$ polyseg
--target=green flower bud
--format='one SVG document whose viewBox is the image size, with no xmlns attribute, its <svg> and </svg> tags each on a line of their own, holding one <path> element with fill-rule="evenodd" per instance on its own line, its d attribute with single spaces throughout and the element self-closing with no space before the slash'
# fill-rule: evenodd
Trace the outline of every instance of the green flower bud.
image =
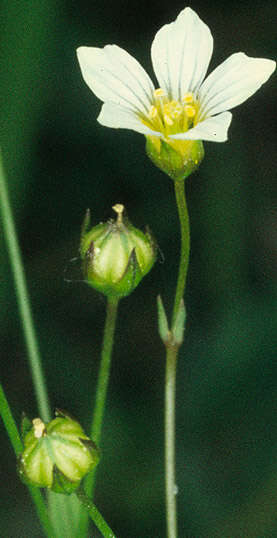
<svg viewBox="0 0 277 538">
<path fill-rule="evenodd" d="M 197 170 L 204 156 L 204 150 L 202 140 L 179 140 L 165 141 L 157 137 L 147 136 L 146 139 L 146 150 L 147 154 L 154 164 L 174 180 L 183 180 L 193 172 Z"/>
<path fill-rule="evenodd" d="M 19 475 L 24 482 L 34 486 L 50 488 L 57 493 L 70 494 L 79 486 L 81 481 L 85 475 L 93 469 L 99 460 L 99 453 L 94 443 L 85 434 L 79 423 L 71 418 L 65 413 L 57 411 L 57 417 L 46 425 L 40 418 L 35 418 L 32 422 L 32 426 L 25 435 L 24 440 L 24 452 L 19 456 L 18 467 Z"/>
<path fill-rule="evenodd" d="M 88 233 L 87 230 L 89 217 L 87 216 L 84 224 L 81 241 L 80 251 L 83 262 L 83 269 L 86 280 L 93 287 L 107 296 L 122 297 L 129 295 L 135 288 L 152 267 L 156 258 L 156 247 L 153 239 L 149 232 L 144 233 L 130 224 L 126 217 L 123 216 L 124 206 L 120 204 L 116 204 L 113 208 L 117 214 L 117 221 L 111 220 L 93 227 Z"/>
</svg>

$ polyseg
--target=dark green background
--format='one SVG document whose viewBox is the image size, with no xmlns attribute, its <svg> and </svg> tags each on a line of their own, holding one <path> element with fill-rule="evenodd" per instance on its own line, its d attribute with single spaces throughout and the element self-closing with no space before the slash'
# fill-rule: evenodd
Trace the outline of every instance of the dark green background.
<svg viewBox="0 0 277 538">
<path fill-rule="evenodd" d="M 98 1 L 10 0 L 1 6 L 1 141 L 10 194 L 23 254 L 36 325 L 53 408 L 66 408 L 88 428 L 98 367 L 105 308 L 105 300 L 83 283 L 66 283 L 64 275 L 76 281 L 79 270 L 68 261 L 78 255 L 79 229 L 86 209 L 90 206 L 94 224 L 111 216 L 111 206 L 118 201 L 126 205 L 130 219 L 138 228 L 148 224 L 156 236 L 161 252 L 156 266 L 132 295 L 121 302 L 104 427 L 102 462 L 99 467 L 96 503 L 120 538 L 165 538 L 163 475 L 163 398 L 164 352 L 156 330 L 156 295 L 161 292 L 168 311 L 171 307 L 177 269 L 179 237 L 172 182 L 150 163 L 144 152 L 144 137 L 134 132 L 104 128 L 95 121 L 101 105 L 82 80 L 74 52 L 78 45 L 102 46 L 114 42 L 132 53 L 153 77 L 149 49 L 156 30 L 174 18 L 185 5 L 179 1 Z M 276 75 L 253 97 L 235 111 L 227 144 L 205 143 L 206 157 L 199 171 L 186 182 L 191 223 L 192 247 L 187 296 L 188 318 L 186 340 L 179 361 L 177 395 L 177 471 L 180 538 L 277 537 L 277 193 L 276 168 Z M 201 2 L 188 3 L 211 28 L 215 42 L 212 69 L 233 52 L 243 51 L 252 56 L 277 57 L 276 2 Z M 23 409 L 33 418 L 37 413 L 8 258 L 0 228 L 0 321 L 2 382 L 18 422 Z M 6 538 L 42 536 L 26 490 L 15 474 L 15 458 L 1 426 L 1 480 L 0 535 Z M 96 538 L 97 532 L 91 529 L 90 537 Z"/>
</svg>

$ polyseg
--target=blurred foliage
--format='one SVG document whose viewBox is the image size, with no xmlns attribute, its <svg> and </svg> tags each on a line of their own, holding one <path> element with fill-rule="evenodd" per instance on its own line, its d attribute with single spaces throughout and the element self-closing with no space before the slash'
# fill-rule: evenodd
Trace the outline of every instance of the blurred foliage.
<svg viewBox="0 0 277 538">
<path fill-rule="evenodd" d="M 174 19 L 184 6 L 183 2 L 103 1 L 8 0 L 1 5 L 1 143 L 17 227 L 23 253 L 35 320 L 53 405 L 69 410 L 87 430 L 99 361 L 105 306 L 104 299 L 77 279 L 76 266 L 69 261 L 78 254 L 79 232 L 85 210 L 90 206 L 94 223 L 109 216 L 114 202 L 124 203 L 135 226 L 149 225 L 157 238 L 161 253 L 159 261 L 137 290 L 121 303 L 104 431 L 103 457 L 98 471 L 97 504 L 120 538 L 165 537 L 163 477 L 163 396 L 164 352 L 156 331 L 156 296 L 160 292 L 168 309 L 172 306 L 178 256 L 179 234 L 171 182 L 146 159 L 143 137 L 135 133 L 102 128 L 96 120 L 101 104 L 83 83 L 74 51 L 78 45 L 100 46 L 116 42 L 138 58 L 152 76 L 149 45 L 160 26 Z M 188 322 L 186 342 L 180 355 L 177 398 L 177 465 L 180 538 L 277 537 L 277 277 L 276 80 L 274 76 L 260 91 L 235 111 L 228 144 L 205 144 L 206 157 L 198 173 L 186 181 L 192 232 L 192 251 L 187 298 Z M 276 58 L 276 2 L 203 2 L 190 4 L 211 28 L 216 42 L 211 68 L 236 51 L 241 50 L 253 56 Z M 23 409 L 33 418 L 37 413 L 6 250 L 0 228 L 0 295 L 1 377 L 17 421 Z M 14 454 L 1 427 L 1 476 L 0 535 L 6 538 L 42 536 L 35 514 L 23 485 L 16 479 Z"/>
</svg>

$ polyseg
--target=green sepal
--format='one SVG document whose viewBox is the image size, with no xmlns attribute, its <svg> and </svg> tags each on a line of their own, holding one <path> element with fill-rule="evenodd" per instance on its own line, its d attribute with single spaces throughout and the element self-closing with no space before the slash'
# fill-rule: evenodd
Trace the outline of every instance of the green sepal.
<svg viewBox="0 0 277 538">
<path fill-rule="evenodd" d="M 95 466 L 99 463 L 101 456 L 101 452 L 100 450 L 94 442 L 93 440 L 89 439 L 87 439 L 79 438 L 79 441 L 83 444 L 85 448 L 89 450 L 93 459 L 92 467 L 91 470 L 93 470 Z"/>
<path fill-rule="evenodd" d="M 29 431 L 32 429 L 33 425 L 31 421 L 25 413 L 26 412 L 22 412 L 21 421 L 21 436 L 23 440 Z"/>
<path fill-rule="evenodd" d="M 123 297 L 129 295 L 138 284 L 142 278 L 143 274 L 138 263 L 135 248 L 134 248 L 131 253 L 124 273 L 122 277 L 118 282 L 117 287 L 119 292 L 119 296 Z"/>
<path fill-rule="evenodd" d="M 69 495 L 75 491 L 79 486 L 81 481 L 75 482 L 72 481 L 68 478 L 54 465 L 53 470 L 53 480 L 51 488 L 51 490 L 55 492 L 56 493 Z"/>
<path fill-rule="evenodd" d="M 60 408 L 56 408 L 55 411 L 55 415 L 56 417 L 67 418 L 71 420 L 72 421 L 77 422 L 77 419 L 71 415 L 71 414 L 64 410 Z"/>
<path fill-rule="evenodd" d="M 175 321 L 173 328 L 172 326 L 172 330 L 173 342 L 176 343 L 179 347 L 182 343 L 184 338 L 184 333 L 186 317 L 186 310 L 185 305 L 183 299 L 180 302 Z"/>
<path fill-rule="evenodd" d="M 80 246 L 80 250 L 82 250 L 83 242 L 83 240 L 90 226 L 91 216 L 89 207 L 86 211 L 85 216 L 82 223 L 81 230 Z"/>
<path fill-rule="evenodd" d="M 169 342 L 170 337 L 170 333 L 166 314 L 160 294 L 157 298 L 158 316 L 158 328 L 159 334 L 161 339 L 165 344 Z"/>
<path fill-rule="evenodd" d="M 171 140 L 169 144 L 165 140 L 161 139 L 158 145 L 156 140 L 151 140 L 156 137 L 146 136 L 146 153 L 153 163 L 175 181 L 181 181 L 185 179 L 193 172 L 197 170 L 204 156 L 204 150 L 202 140 Z"/>
</svg>

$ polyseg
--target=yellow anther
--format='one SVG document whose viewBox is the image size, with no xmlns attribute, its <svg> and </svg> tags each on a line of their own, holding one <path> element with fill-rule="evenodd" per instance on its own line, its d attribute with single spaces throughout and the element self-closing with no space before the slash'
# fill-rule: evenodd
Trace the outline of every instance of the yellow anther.
<svg viewBox="0 0 277 538">
<path fill-rule="evenodd" d="M 195 100 L 194 99 L 193 93 L 189 92 L 187 93 L 183 96 L 182 101 L 185 103 L 191 103 Z"/>
<path fill-rule="evenodd" d="M 191 128 L 194 121 L 195 121 L 198 109 L 198 103 L 193 93 L 189 92 L 185 93 L 182 99 L 179 101 L 173 99 L 169 100 L 166 91 L 162 88 L 158 88 L 153 91 L 153 103 L 148 112 L 148 118 L 144 120 L 144 124 L 161 132 L 165 137 L 173 133 L 185 131 Z"/>
<path fill-rule="evenodd" d="M 150 108 L 149 113 L 149 117 L 152 119 L 156 117 L 158 113 L 158 112 L 156 107 L 152 105 Z"/>
<path fill-rule="evenodd" d="M 185 108 L 185 112 L 188 118 L 193 118 L 195 116 L 196 112 L 195 107 L 190 105 L 186 105 Z"/>
<path fill-rule="evenodd" d="M 164 90 L 161 88 L 157 88 L 159 89 L 154 90 L 154 97 L 158 98 L 160 97 L 164 97 L 166 95 Z"/>
<path fill-rule="evenodd" d="M 174 101 L 170 104 L 172 104 L 171 116 L 175 119 L 179 117 L 182 112 L 182 107 L 180 103 Z"/>
<path fill-rule="evenodd" d="M 173 125 L 173 121 L 169 115 L 168 114 L 164 114 L 164 120 L 166 124 L 171 126 Z"/>
</svg>

